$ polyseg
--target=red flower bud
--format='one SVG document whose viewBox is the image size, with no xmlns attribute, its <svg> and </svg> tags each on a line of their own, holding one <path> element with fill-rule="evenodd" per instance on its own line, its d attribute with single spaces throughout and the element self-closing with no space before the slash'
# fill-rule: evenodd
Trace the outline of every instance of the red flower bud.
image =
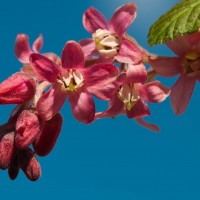
<svg viewBox="0 0 200 200">
<path fill-rule="evenodd" d="M 54 147 L 60 132 L 62 127 L 62 123 L 63 121 L 62 117 L 58 112 L 52 119 L 48 121 L 45 121 L 44 124 L 43 128 L 36 138 L 33 143 L 33 147 L 37 155 L 38 154 L 40 156 L 45 156 L 49 154 Z"/>
<path fill-rule="evenodd" d="M 21 104 L 25 103 L 33 98 L 34 95 L 36 90 L 36 86 L 34 81 L 32 78 L 27 75 L 23 73 L 17 73 L 11 76 L 0 84 L 0 104 Z"/>
<path fill-rule="evenodd" d="M 15 149 L 14 146 L 14 132 L 9 132 L 11 133 L 3 134 L 5 135 L 1 136 L 0 141 L 0 169 L 7 169 L 9 166 L 13 158 Z"/>
<path fill-rule="evenodd" d="M 16 147 L 20 149 L 27 148 L 33 141 L 39 132 L 40 130 L 40 124 L 38 118 L 36 114 L 28 110 L 24 110 L 19 116 L 16 123 L 16 132 L 15 141 Z"/>
<path fill-rule="evenodd" d="M 41 170 L 40 165 L 32 150 L 29 148 L 27 149 L 21 150 L 18 155 L 18 159 L 20 168 L 21 168 L 29 180 L 34 181 L 40 178 L 41 174 Z"/>
<path fill-rule="evenodd" d="M 17 155 L 16 155 L 13 161 L 10 165 L 8 169 L 8 174 L 11 180 L 15 180 L 18 175 L 20 169 L 18 161 L 18 159 Z"/>
</svg>

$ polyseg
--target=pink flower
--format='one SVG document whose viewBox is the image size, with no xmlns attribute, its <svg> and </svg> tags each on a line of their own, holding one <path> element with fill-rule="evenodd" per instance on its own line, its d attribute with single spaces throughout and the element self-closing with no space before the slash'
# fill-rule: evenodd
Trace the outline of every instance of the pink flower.
<svg viewBox="0 0 200 200">
<path fill-rule="evenodd" d="M 35 79 L 35 80 L 39 81 L 37 76 L 35 74 L 30 64 L 29 57 L 31 53 L 39 53 L 43 45 L 43 36 L 40 34 L 37 39 L 33 42 L 32 49 L 30 47 L 28 35 L 24 34 L 18 34 L 16 38 L 15 47 L 15 54 L 18 59 L 22 64 L 23 62 L 23 67 L 21 68 L 21 72 L 23 72 L 29 75 Z M 58 65 L 60 65 L 60 59 L 56 54 L 52 53 L 45 53 L 44 55 L 53 61 Z"/>
<path fill-rule="evenodd" d="M 43 45 L 43 39 L 42 35 L 38 35 L 40 36 L 33 42 L 32 51 L 29 44 L 29 39 L 27 35 L 25 34 L 18 34 L 16 39 L 15 46 L 15 55 L 17 56 L 18 60 L 24 64 L 30 63 L 29 62 L 29 58 L 30 54 L 34 52 L 37 53 L 40 51 Z"/>
<path fill-rule="evenodd" d="M 174 112 L 178 115 L 182 114 L 186 109 L 188 105 L 194 89 L 196 82 L 200 80 L 200 30 L 190 35 L 177 36 L 173 41 L 167 41 L 166 44 L 178 57 L 150 57 L 149 62 L 156 72 L 160 75 L 168 78 L 179 74 L 181 75 L 171 89 L 171 104 Z"/>
<path fill-rule="evenodd" d="M 120 75 L 124 78 L 119 77 L 118 89 L 113 97 L 110 102 L 109 107 L 106 111 L 102 112 L 96 113 L 96 118 L 114 117 L 121 114 L 126 114 L 128 118 L 135 118 L 138 123 L 144 126 L 153 130 L 158 131 L 158 128 L 154 125 L 149 124 L 140 118 L 146 116 L 150 116 L 150 111 L 145 101 L 152 103 L 159 103 L 165 100 L 165 99 L 169 94 L 170 90 L 159 82 L 155 81 L 144 84 L 147 73 L 143 70 L 143 66 L 139 65 L 140 66 L 132 66 L 133 71 L 130 73 L 128 70 L 125 74 L 123 73 Z M 131 79 L 127 78 L 131 75 Z"/>
<path fill-rule="evenodd" d="M 142 59 L 142 55 L 138 47 L 133 43 L 129 40 L 125 33 L 127 29 L 134 20 L 136 16 L 136 7 L 134 3 L 127 3 L 116 10 L 111 18 L 109 23 L 106 19 L 99 11 L 92 7 L 85 12 L 83 16 L 83 24 L 85 28 L 88 32 L 92 34 L 93 39 L 83 39 L 80 43 L 86 56 L 90 58 L 92 54 L 100 53 L 99 54 L 108 59 L 115 59 L 119 62 L 124 63 L 139 63 Z"/>
<path fill-rule="evenodd" d="M 65 46 L 62 53 L 62 67 L 58 67 L 54 62 L 44 56 L 35 53 L 31 54 L 30 58 L 32 65 L 33 69 L 38 76 L 38 77 L 53 84 L 50 90 L 41 96 L 37 103 L 37 110 L 40 116 L 45 120 L 50 120 L 53 116 L 57 114 L 67 98 L 69 100 L 72 110 L 74 117 L 78 120 L 84 123 L 89 123 L 94 120 L 95 112 L 95 105 L 90 93 L 102 99 L 107 100 L 112 94 L 114 87 L 107 88 L 108 83 L 110 83 L 115 79 L 118 74 L 118 69 L 114 66 L 110 64 L 98 64 L 90 66 L 91 67 L 84 68 L 84 55 L 82 50 L 79 44 L 73 41 L 68 41 Z"/>
</svg>

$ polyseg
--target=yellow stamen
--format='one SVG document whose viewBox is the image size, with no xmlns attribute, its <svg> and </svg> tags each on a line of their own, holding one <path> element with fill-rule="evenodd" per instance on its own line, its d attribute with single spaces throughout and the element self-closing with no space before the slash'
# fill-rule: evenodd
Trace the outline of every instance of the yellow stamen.
<svg viewBox="0 0 200 200">
<path fill-rule="evenodd" d="M 75 88 L 75 84 L 74 86 L 71 82 L 68 87 L 69 92 L 70 91 L 73 91 Z"/>
<path fill-rule="evenodd" d="M 127 102 L 126 105 L 127 110 L 130 111 L 131 110 L 133 105 L 132 106 L 131 102 Z"/>
</svg>

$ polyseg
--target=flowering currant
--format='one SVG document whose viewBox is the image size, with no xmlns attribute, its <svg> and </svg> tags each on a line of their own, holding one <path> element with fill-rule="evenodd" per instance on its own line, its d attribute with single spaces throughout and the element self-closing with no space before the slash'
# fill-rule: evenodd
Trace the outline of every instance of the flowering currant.
<svg viewBox="0 0 200 200">
<path fill-rule="evenodd" d="M 112 99 L 111 99 L 109 108 L 106 111 L 97 113 L 96 118 L 114 117 L 120 114 L 126 114 L 128 118 L 135 118 L 137 119 L 151 114 L 147 105 L 144 101 L 145 100 L 151 103 L 159 103 L 165 100 L 167 96 L 168 96 L 170 92 L 169 88 L 164 86 L 158 81 L 154 81 L 144 84 L 147 77 L 147 74 L 142 65 L 137 65 L 127 69 L 135 69 L 127 72 L 122 72 L 118 79 L 118 89 Z M 141 119 L 137 121 L 142 125 L 146 126 L 146 127 L 157 131 L 157 127 L 155 130 L 155 125 L 151 125 L 146 123 Z M 128 77 L 131 76 L 131 79 Z"/>
<path fill-rule="evenodd" d="M 93 39 L 85 39 L 79 42 L 82 46 L 86 56 L 90 57 L 94 54 L 98 53 L 106 59 L 116 60 L 123 63 L 137 63 L 142 60 L 141 54 L 139 50 L 134 43 L 129 40 L 125 33 L 127 29 L 136 17 L 136 7 L 134 3 L 127 3 L 117 9 L 111 18 L 109 23 L 105 18 L 99 11 L 92 7 L 85 12 L 83 16 L 83 24 L 85 28 L 88 32 L 92 34 Z"/>
<path fill-rule="evenodd" d="M 196 31 L 198 32 L 188 35 L 178 36 L 172 41 L 167 41 L 166 44 L 177 56 L 175 57 L 169 57 L 151 56 L 149 59 L 149 63 L 158 74 L 165 77 L 171 77 L 180 74 L 180 76 L 176 82 L 171 89 L 171 96 L 170 94 L 172 108 L 177 115 L 181 114 L 186 110 L 194 89 L 196 81 L 200 81 L 200 30 Z"/>
<path fill-rule="evenodd" d="M 106 85 L 114 80 L 118 74 L 118 69 L 114 66 L 110 64 L 99 64 L 93 65 L 87 68 L 84 67 L 84 55 L 82 50 L 79 44 L 73 41 L 68 41 L 63 50 L 61 59 L 62 63 L 62 67 L 58 67 L 54 62 L 47 58 L 39 54 L 34 53 L 30 55 L 30 59 L 33 69 L 38 76 L 42 79 L 52 83 L 51 89 L 47 92 L 43 94 L 37 103 L 37 110 L 39 114 L 44 120 L 48 120 L 52 118 L 56 114 L 57 114 L 67 97 L 69 101 L 75 118 L 79 121 L 85 123 L 89 123 L 94 120 L 95 112 L 95 105 L 90 93 L 102 99 L 108 100 L 108 97 L 106 96 L 109 92 L 107 90 Z M 111 89 L 114 89 L 110 88 L 110 95 L 112 95 Z M 105 87 L 105 90 L 101 89 Z"/>
</svg>

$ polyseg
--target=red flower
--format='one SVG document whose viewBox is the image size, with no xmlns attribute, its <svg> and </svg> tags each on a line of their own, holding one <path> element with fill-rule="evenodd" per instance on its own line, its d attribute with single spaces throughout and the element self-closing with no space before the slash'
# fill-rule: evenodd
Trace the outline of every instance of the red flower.
<svg viewBox="0 0 200 200">
<path fill-rule="evenodd" d="M 115 59 L 119 62 L 124 63 L 132 63 L 136 64 L 142 61 L 142 54 L 136 44 L 131 42 L 125 34 L 127 29 L 134 20 L 136 16 L 136 7 L 134 3 L 127 3 L 116 10 L 111 18 L 109 23 L 106 19 L 99 11 L 92 7 L 85 12 L 83 16 L 83 24 L 85 28 L 88 32 L 92 34 L 93 39 L 85 39 L 79 42 L 83 48 L 85 55 L 90 57 L 93 54 L 99 53 L 104 57 L 108 59 Z"/>
<path fill-rule="evenodd" d="M 176 37 L 173 41 L 167 41 L 167 46 L 172 50 L 173 50 L 177 57 L 150 57 L 149 62 L 156 72 L 160 75 L 166 77 L 171 77 L 180 74 L 180 76 L 176 82 L 171 89 L 171 104 L 174 112 L 178 115 L 182 114 L 186 109 L 188 105 L 194 89 L 196 82 L 200 80 L 200 30 L 195 33 L 189 35 L 185 35 Z"/>
<path fill-rule="evenodd" d="M 80 121 L 84 123 L 89 123 L 94 120 L 95 112 L 95 105 L 90 93 L 102 99 L 107 100 L 112 93 L 108 91 L 107 85 L 115 79 L 118 74 L 118 69 L 114 66 L 110 64 L 99 64 L 93 65 L 87 68 L 84 68 L 84 55 L 82 50 L 79 44 L 73 41 L 68 41 L 65 46 L 62 53 L 62 68 L 57 66 L 54 62 L 47 58 L 39 54 L 34 53 L 30 55 L 30 60 L 32 64 L 33 69 L 40 79 L 45 80 L 53 84 L 50 90 L 41 96 L 41 97 L 37 103 L 37 110 L 40 116 L 45 120 L 50 120 L 53 116 L 57 114 L 67 97 L 69 101 L 75 118 Z M 114 90 L 111 87 L 109 91 Z"/>
</svg>

